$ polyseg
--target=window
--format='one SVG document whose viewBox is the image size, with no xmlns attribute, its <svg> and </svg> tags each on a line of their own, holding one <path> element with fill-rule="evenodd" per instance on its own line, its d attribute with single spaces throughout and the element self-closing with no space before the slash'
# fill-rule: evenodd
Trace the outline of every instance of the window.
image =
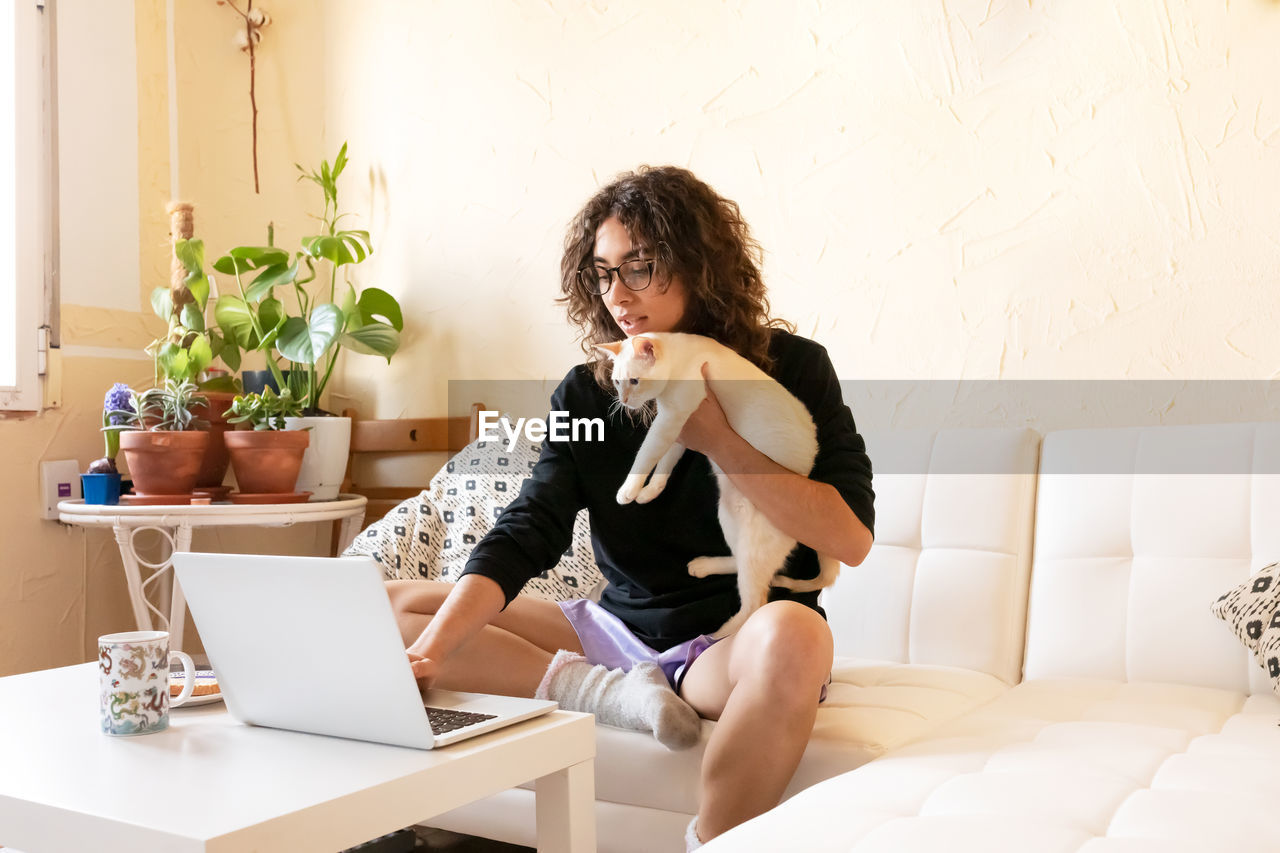
<svg viewBox="0 0 1280 853">
<path fill-rule="evenodd" d="M 43 369 L 39 349 L 44 342 L 41 327 L 47 328 L 52 267 L 48 256 L 52 241 L 51 177 L 49 169 L 51 142 L 51 88 L 48 16 L 52 14 L 51 0 L 18 0 L 0 13 L 0 57 L 13 56 L 12 62 L 0 62 L 0 409 L 39 411 L 42 391 L 39 376 Z"/>
</svg>

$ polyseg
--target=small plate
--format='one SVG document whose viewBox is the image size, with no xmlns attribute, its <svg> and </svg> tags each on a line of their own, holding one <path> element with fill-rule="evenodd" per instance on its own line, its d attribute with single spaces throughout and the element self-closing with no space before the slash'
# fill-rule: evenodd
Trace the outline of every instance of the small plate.
<svg viewBox="0 0 1280 853">
<path fill-rule="evenodd" d="M 222 692 L 200 696 L 193 696 L 182 705 L 175 708 L 171 706 L 171 710 L 180 711 L 187 708 L 209 704 L 222 701 L 223 697 Z"/>
<path fill-rule="evenodd" d="M 232 504 L 283 504 L 307 502 L 313 492 L 307 491 L 300 492 L 273 494 L 246 494 L 238 492 L 233 492 L 228 496 Z"/>
<path fill-rule="evenodd" d="M 170 707 L 174 710 L 180 710 L 184 708 L 214 703 L 223 700 L 221 691 L 215 693 L 191 697 L 182 705 L 175 708 Z M 195 674 L 197 686 L 216 682 L 216 677 L 211 669 L 197 669 Z M 170 672 L 170 680 L 171 686 L 175 684 L 182 684 L 186 675 L 180 670 Z"/>
</svg>

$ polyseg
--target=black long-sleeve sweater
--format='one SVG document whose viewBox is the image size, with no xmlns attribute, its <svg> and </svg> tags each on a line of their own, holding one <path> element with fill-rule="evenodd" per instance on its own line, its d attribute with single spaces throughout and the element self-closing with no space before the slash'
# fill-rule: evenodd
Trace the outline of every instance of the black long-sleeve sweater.
<svg viewBox="0 0 1280 853">
<path fill-rule="evenodd" d="M 605 424 L 604 441 L 544 441 L 540 458 L 520 492 L 471 555 L 463 574 L 480 574 L 500 583 L 509 604 L 528 580 L 554 566 L 570 543 L 575 516 L 582 507 L 588 507 L 594 556 L 609 583 L 599 604 L 623 620 L 640 639 L 658 651 L 716 629 L 739 609 L 735 575 L 694 578 L 686 570 L 690 558 L 730 554 L 717 518 L 718 490 L 707 457 L 689 450 L 683 454 L 663 492 L 650 503 L 619 505 L 615 497 L 648 430 L 622 413 L 610 414 L 614 397 L 598 385 L 586 365 L 578 365 L 568 374 L 551 397 L 551 411 L 567 411 L 572 418 L 602 418 Z M 874 515 L 871 466 L 825 349 L 812 341 L 776 330 L 769 345 L 774 364 L 770 374 L 808 407 L 818 429 L 819 451 L 809 478 L 832 485 L 867 528 L 873 531 Z M 809 547 L 798 546 L 788 559 L 785 574 L 801 579 L 818 575 L 816 555 Z M 817 593 L 794 593 L 774 587 L 770 599 L 794 599 L 818 610 Z"/>
</svg>

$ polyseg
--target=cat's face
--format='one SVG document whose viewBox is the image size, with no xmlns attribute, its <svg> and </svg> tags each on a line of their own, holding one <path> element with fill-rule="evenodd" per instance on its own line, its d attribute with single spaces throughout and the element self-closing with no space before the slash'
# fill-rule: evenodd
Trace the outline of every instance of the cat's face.
<svg viewBox="0 0 1280 853">
<path fill-rule="evenodd" d="M 610 288 L 601 298 L 619 329 L 629 337 L 646 332 L 676 332 L 684 315 L 686 306 L 686 288 L 678 276 L 670 275 L 658 265 L 648 287 L 639 291 L 633 291 L 624 286 L 615 275 Z M 626 229 L 616 217 L 609 217 L 597 228 L 594 251 L 596 264 L 610 269 L 632 259 L 654 257 L 652 248 L 635 244 Z"/>
<path fill-rule="evenodd" d="M 619 400 L 627 409 L 637 410 L 644 408 L 647 403 L 660 395 L 666 384 L 666 372 L 659 368 L 658 349 L 650 338 L 642 336 L 602 345 L 597 347 L 613 358 L 612 381 Z"/>
</svg>

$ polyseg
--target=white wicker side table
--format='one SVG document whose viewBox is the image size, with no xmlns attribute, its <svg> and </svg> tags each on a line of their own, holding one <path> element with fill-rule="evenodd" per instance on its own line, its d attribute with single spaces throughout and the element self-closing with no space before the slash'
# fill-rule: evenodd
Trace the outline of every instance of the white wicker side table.
<svg viewBox="0 0 1280 853">
<path fill-rule="evenodd" d="M 185 597 L 171 572 L 173 552 L 189 551 L 194 528 L 235 526 L 283 527 L 301 523 L 314 523 L 342 520 L 339 550 L 349 545 L 362 526 L 367 500 L 364 496 L 341 494 L 336 500 L 283 504 L 246 504 L 218 503 L 202 505 L 144 506 L 107 505 L 87 505 L 81 500 L 62 501 L 58 505 L 60 521 L 71 525 L 112 528 L 120 551 L 138 631 L 155 629 L 152 614 L 163 623 L 158 629 L 170 632 L 170 649 L 181 649 L 186 606 Z M 160 563 L 150 563 L 139 558 L 134 543 L 135 536 L 141 530 L 154 530 L 169 542 L 169 553 Z M 163 588 L 155 582 L 166 576 L 172 581 L 169 612 L 166 617 L 158 605 Z M 142 577 L 143 567 L 151 571 L 147 579 Z"/>
</svg>

